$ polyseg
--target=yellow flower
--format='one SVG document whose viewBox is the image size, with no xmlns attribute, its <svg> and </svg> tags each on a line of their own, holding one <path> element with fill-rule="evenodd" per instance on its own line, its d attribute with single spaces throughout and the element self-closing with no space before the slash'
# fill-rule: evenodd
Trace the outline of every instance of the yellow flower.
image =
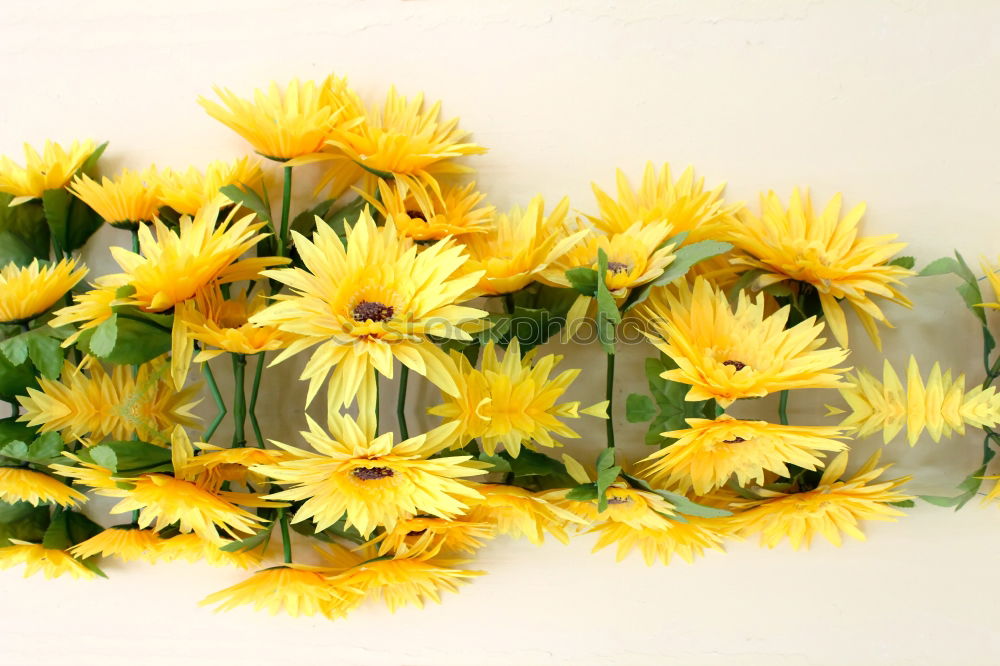
<svg viewBox="0 0 1000 666">
<path fill-rule="evenodd" d="M 780 390 L 803 388 L 836 388 L 845 385 L 841 376 L 848 368 L 834 368 L 847 357 L 847 352 L 841 348 L 819 349 L 826 340 L 819 337 L 824 325 L 811 319 L 786 329 L 790 308 L 786 307 L 767 317 L 763 297 L 753 301 L 741 290 L 737 309 L 733 311 L 723 291 L 717 290 L 705 279 L 697 278 L 692 291 L 683 280 L 673 288 L 656 289 L 639 311 L 659 337 L 648 334 L 654 345 L 673 360 L 679 366 L 662 374 L 665 379 L 691 385 L 685 400 L 695 401 L 715 399 L 724 407 L 741 398 L 761 397 Z"/>
<path fill-rule="evenodd" d="M 130 528 L 113 527 L 108 528 L 94 536 L 72 547 L 69 551 L 76 558 L 85 559 L 95 556 L 107 557 L 115 556 L 124 561 L 129 561 L 142 559 L 153 564 L 159 557 L 159 549 L 163 540 L 155 531 Z"/>
<path fill-rule="evenodd" d="M 245 157 L 232 162 L 212 161 L 203 172 L 190 166 L 185 172 L 177 172 L 167 169 L 159 173 L 160 198 L 163 203 L 181 214 L 194 216 L 205 206 L 209 204 L 223 206 L 230 203 L 229 199 L 220 192 L 220 188 L 231 185 L 238 185 L 243 187 L 256 188 L 260 185 L 263 176 L 259 163 L 255 160 Z"/>
<path fill-rule="evenodd" d="M 41 266 L 35 258 L 28 267 L 19 267 L 12 262 L 0 268 L 0 323 L 5 324 L 24 322 L 42 313 L 51 307 L 81 280 L 88 271 L 85 267 L 77 267 L 76 259 L 64 259 L 53 265 Z"/>
<path fill-rule="evenodd" d="M 19 564 L 25 564 L 25 578 L 41 571 L 49 579 L 58 577 L 64 574 L 68 574 L 75 578 L 82 579 L 93 579 L 96 575 L 80 562 L 64 551 L 56 549 L 49 549 L 40 544 L 30 543 L 10 538 L 11 545 L 4 547 L 0 547 L 0 569 L 6 569 Z"/>
<path fill-rule="evenodd" d="M 399 233 L 416 241 L 439 240 L 449 236 L 459 236 L 465 234 L 487 233 L 491 225 L 496 209 L 492 206 L 478 206 L 485 199 L 485 195 L 475 190 L 475 183 L 470 183 L 463 187 L 446 187 L 442 189 L 440 199 L 430 197 L 424 185 L 416 184 L 411 188 L 421 190 L 421 194 L 414 195 L 406 184 L 394 181 L 392 186 L 381 180 L 378 185 L 379 198 L 361 192 L 362 196 L 385 218 L 392 219 Z"/>
<path fill-rule="evenodd" d="M 62 455 L 73 461 L 75 465 L 50 464 L 49 468 L 59 475 L 72 479 L 77 483 L 96 490 L 117 488 L 117 482 L 114 477 L 114 473 L 111 469 L 92 463 L 84 462 L 77 455 L 63 450 Z"/>
<path fill-rule="evenodd" d="M 933 441 L 938 442 L 942 437 L 949 438 L 955 433 L 964 434 L 966 424 L 976 428 L 993 427 L 1000 422 L 1000 397 L 993 386 L 985 389 L 977 385 L 966 391 L 964 373 L 953 379 L 950 370 L 943 373 L 939 363 L 934 363 L 925 387 L 916 359 L 911 355 L 908 365 L 905 388 L 887 359 L 884 364 L 882 382 L 865 369 L 850 377 L 852 384 L 839 390 L 850 411 L 840 426 L 857 430 L 857 436 L 863 438 L 881 430 L 886 445 L 906 426 L 909 445 L 914 446 L 926 428 Z M 828 406 L 830 414 L 843 413 L 841 409 Z"/>
<path fill-rule="evenodd" d="M 200 421 L 191 411 L 199 402 L 200 382 L 177 391 L 166 376 L 168 363 L 161 358 L 141 365 L 135 373 L 130 366 L 115 365 L 109 374 L 95 358 L 88 357 L 78 366 L 65 361 L 59 380 L 38 377 L 39 389 L 27 388 L 27 395 L 17 398 L 24 411 L 18 419 L 43 432 L 58 431 L 66 441 L 81 440 L 88 436 L 97 442 L 107 438 L 120 441 L 129 439 L 134 433 L 143 441 L 159 444 L 165 444 L 174 425 L 195 426 Z"/>
<path fill-rule="evenodd" d="M 544 201 L 541 196 L 535 196 L 524 211 L 517 206 L 508 213 L 497 216 L 494 225 L 487 233 L 466 235 L 461 239 L 470 254 L 464 270 L 471 272 L 485 272 L 478 283 L 478 292 L 487 295 L 496 295 L 515 292 L 528 285 L 586 235 L 586 229 L 571 233 L 566 229 L 566 215 L 569 209 L 569 200 L 565 197 L 548 216 L 544 216 Z"/>
<path fill-rule="evenodd" d="M 30 145 L 24 144 L 25 166 L 21 167 L 6 156 L 0 157 L 0 191 L 16 195 L 10 205 L 17 205 L 29 199 L 40 198 L 46 190 L 62 189 L 96 149 L 92 140 L 81 142 L 74 141 L 67 151 L 58 143 L 46 141 L 41 155 Z"/>
<path fill-rule="evenodd" d="M 420 253 L 410 239 L 400 238 L 391 219 L 380 228 L 366 211 L 353 227 L 347 226 L 347 248 L 329 225 L 319 225 L 312 242 L 295 233 L 295 244 L 306 267 L 264 271 L 264 275 L 290 286 L 293 292 L 275 296 L 276 303 L 249 319 L 253 324 L 273 326 L 300 337 L 272 362 L 273 365 L 318 343 L 300 378 L 310 380 L 307 402 L 311 401 L 329 372 L 329 409 L 350 403 L 366 377 L 374 379 L 372 368 L 392 379 L 394 358 L 453 396 L 459 391 L 446 367 L 447 357 L 427 336 L 465 340 L 472 338 L 459 326 L 486 316 L 486 311 L 455 304 L 466 299 L 482 273 L 477 272 L 455 275 L 465 261 L 461 248 L 445 241 L 427 245 Z"/>
<path fill-rule="evenodd" d="M 744 212 L 739 224 L 732 225 L 729 239 L 751 256 L 736 256 L 733 262 L 763 271 L 756 284 L 761 287 L 788 281 L 798 281 L 817 291 L 827 323 L 840 345 L 847 347 L 848 337 L 846 320 L 840 301 L 846 301 L 855 311 L 873 341 L 881 348 L 876 322 L 890 325 L 873 297 L 880 297 L 905 306 L 911 303 L 899 291 L 902 279 L 913 274 L 911 270 L 886 263 L 907 244 L 890 242 L 897 236 L 858 237 L 858 226 L 865 210 L 865 204 L 858 205 L 840 217 L 842 197 L 838 193 L 821 213 L 815 214 L 808 193 L 803 196 L 796 188 L 786 209 L 774 191 L 761 196 L 761 216 Z M 796 285 L 801 296 L 804 292 L 801 284 Z"/>
<path fill-rule="evenodd" d="M 491 456 L 501 447 L 515 457 L 519 454 L 522 444 L 530 448 L 562 446 L 552 435 L 578 439 L 579 435 L 560 419 L 579 418 L 579 401 L 557 403 L 580 373 L 580 369 L 566 370 L 554 378 L 549 377 L 563 356 L 547 355 L 535 360 L 535 349 L 521 357 L 518 339 L 513 338 L 501 361 L 491 340 L 483 350 L 480 369 L 473 368 L 466 357 L 457 351 L 451 354 L 453 376 L 459 391 L 459 396 L 444 395 L 446 402 L 427 411 L 431 414 L 443 417 L 445 423 L 457 423 L 453 447 L 459 448 L 478 437 L 483 450 Z M 584 414 L 606 418 L 606 401 L 581 410 Z"/>
<path fill-rule="evenodd" d="M 213 88 L 224 105 L 199 97 L 199 103 L 214 118 L 229 127 L 249 142 L 257 152 L 268 158 L 281 161 L 319 152 L 331 131 L 338 126 L 351 127 L 358 122 L 360 103 L 353 92 L 347 86 L 346 79 L 330 75 L 322 82 L 292 80 L 283 91 L 273 81 L 267 91 L 258 89 L 254 91 L 253 100 L 241 98 L 228 89 L 217 87 Z"/>
<path fill-rule="evenodd" d="M 703 495 L 726 484 L 734 474 L 741 487 L 753 482 L 763 486 L 766 471 L 787 477 L 789 464 L 812 470 L 822 466 L 821 456 L 824 451 L 843 451 L 847 445 L 835 438 L 842 437 L 842 428 L 830 427 L 777 425 L 760 421 L 743 421 L 724 415 L 716 419 L 687 419 L 689 428 L 662 433 L 665 437 L 676 438 L 675 442 L 646 458 L 643 462 L 650 463 L 643 473 L 651 480 L 685 492 L 693 488 L 696 494 Z"/>
<path fill-rule="evenodd" d="M 296 336 L 272 326 L 262 326 L 249 323 L 249 318 L 266 307 L 266 297 L 261 290 L 250 299 L 244 292 L 234 298 L 224 299 L 220 290 L 213 285 L 198 292 L 193 299 L 178 305 L 175 311 L 175 325 L 181 324 L 189 338 L 202 343 L 203 347 L 195 359 L 201 363 L 226 352 L 249 355 L 286 348 Z"/>
<path fill-rule="evenodd" d="M 184 560 L 190 562 L 205 562 L 212 566 L 233 566 L 245 569 L 253 568 L 259 566 L 263 556 L 263 547 L 235 552 L 226 551 L 221 548 L 231 542 L 226 540 L 206 540 L 194 533 L 177 535 L 161 541 L 157 553 L 159 559 L 167 561 Z"/>
<path fill-rule="evenodd" d="M 261 488 L 265 485 L 266 479 L 258 473 L 251 470 L 251 466 L 274 464 L 289 459 L 289 455 L 282 451 L 243 447 L 239 447 L 223 449 L 206 443 L 199 443 L 199 448 L 203 451 L 199 455 L 188 458 L 183 467 L 183 473 L 198 477 L 204 487 L 217 490 L 226 482 L 250 485 Z"/>
<path fill-rule="evenodd" d="M 216 225 L 219 209 L 209 204 L 194 217 L 181 218 L 179 233 L 155 220 L 156 239 L 145 225 L 138 229 L 140 255 L 113 245 L 111 253 L 124 272 L 113 277 L 121 284 L 129 284 L 135 291 L 125 302 L 153 312 L 166 310 L 192 297 L 201 289 L 213 282 L 222 283 L 255 279 L 263 268 L 288 261 L 278 257 L 261 257 L 239 260 L 240 256 L 255 246 L 265 235 L 255 233 L 263 227 L 263 223 L 254 223 L 252 214 L 233 222 L 234 209 L 224 221 Z"/>
<path fill-rule="evenodd" d="M 117 292 L 120 287 L 118 279 L 110 279 L 106 276 L 101 276 L 94 280 L 93 284 L 94 288 L 86 292 L 74 295 L 75 304 L 64 307 L 56 311 L 50 325 L 54 328 L 71 325 L 80 324 L 79 328 L 63 342 L 62 346 L 67 347 L 77 340 L 83 331 L 96 327 L 111 317 L 114 312 L 112 306 L 118 304 Z"/>
<path fill-rule="evenodd" d="M 61 506 L 72 506 L 79 502 L 87 500 L 84 495 L 56 479 L 46 474 L 22 468 L 6 467 L 0 467 L 0 501 L 11 503 L 20 501 L 27 502 L 35 506 L 45 503 L 52 503 Z"/>
<path fill-rule="evenodd" d="M 479 523 L 487 523 L 493 525 L 497 533 L 515 538 L 525 537 L 533 544 L 540 545 L 543 541 L 546 532 L 564 544 L 570 541 L 565 527 L 570 523 L 584 522 L 574 514 L 552 502 L 548 501 L 545 494 L 535 494 L 518 486 L 495 484 L 476 484 L 475 488 L 480 492 L 483 498 L 472 502 L 464 519 Z"/>
<path fill-rule="evenodd" d="M 90 207 L 108 223 L 118 228 L 135 229 L 155 219 L 161 204 L 157 173 L 155 168 L 151 167 L 141 173 L 124 169 L 115 179 L 103 178 L 99 182 L 84 174 L 77 175 L 68 188 L 71 192 Z"/>
<path fill-rule="evenodd" d="M 425 209 L 433 207 L 426 190 L 442 198 L 437 176 L 469 172 L 469 168 L 454 162 L 454 158 L 485 153 L 487 149 L 465 140 L 469 133 L 458 129 L 458 118 L 443 122 L 439 121 L 440 101 L 427 110 L 423 110 L 423 95 L 419 94 L 411 100 L 401 96 L 392 88 L 389 92 L 382 111 L 370 110 L 365 114 L 364 121 L 333 128 L 328 144 L 359 165 L 372 171 L 392 173 L 393 179 L 406 185 Z M 365 190 L 374 191 L 374 177 L 369 173 Z"/>
<path fill-rule="evenodd" d="M 390 530 L 384 532 L 370 542 L 373 545 L 378 544 L 378 555 L 393 555 L 422 559 L 432 558 L 443 552 L 447 554 L 462 553 L 471 554 L 484 545 L 484 541 L 495 537 L 492 524 L 472 522 L 463 519 L 449 520 L 425 516 L 417 516 L 401 520 Z"/>
<path fill-rule="evenodd" d="M 267 496 L 267 499 L 305 501 L 295 514 L 293 523 L 313 518 L 318 533 L 344 517 L 347 528 L 354 526 L 365 538 L 377 527 L 392 528 L 401 518 L 420 513 L 448 519 L 462 514 L 467 507 L 466 501 L 480 497 L 476 490 L 458 479 L 481 474 L 480 463 L 469 463 L 471 456 L 427 458 L 445 448 L 451 439 L 454 426 L 443 426 L 394 445 L 392 432 L 376 436 L 373 414 L 367 414 L 358 422 L 349 416 L 331 412 L 329 419 L 330 435 L 309 418 L 310 431 L 300 433 L 318 453 L 313 453 L 277 442 L 275 444 L 292 455 L 291 459 L 271 465 L 256 465 L 251 470 L 264 474 L 281 484 L 294 484 L 291 488 Z"/>
<path fill-rule="evenodd" d="M 761 544 L 773 548 L 786 536 L 795 550 L 803 546 L 808 547 L 814 535 L 822 535 L 838 547 L 842 541 L 841 532 L 863 541 L 866 535 L 858 528 L 861 520 L 894 521 L 896 517 L 905 514 L 890 506 L 894 503 L 914 499 L 895 490 L 910 478 L 874 482 L 889 466 L 877 468 L 880 452 L 876 452 L 854 476 L 843 478 L 848 459 L 848 452 L 843 452 L 830 462 L 816 488 L 804 492 L 788 493 L 762 489 L 756 491 L 763 499 L 743 502 L 743 511 L 734 516 L 741 533 L 745 535 L 761 533 Z"/>
<path fill-rule="evenodd" d="M 721 232 L 728 228 L 739 205 L 725 206 L 722 199 L 723 184 L 710 191 L 704 191 L 704 179 L 695 179 L 693 168 L 688 166 L 676 181 L 672 179 L 669 165 L 665 163 L 658 175 L 652 162 L 647 162 L 640 187 L 636 192 L 632 187 L 623 171 L 619 169 L 616 174 L 618 198 L 614 199 L 594 184 L 592 188 L 598 203 L 600 214 L 588 217 L 597 227 L 610 233 L 624 232 L 638 222 L 644 225 L 668 221 L 674 233 L 689 232 L 686 243 L 707 239 L 719 239 Z"/>
<path fill-rule="evenodd" d="M 255 610 L 267 609 L 272 616 L 281 610 L 294 617 L 320 614 L 331 619 L 345 614 L 338 593 L 333 585 L 329 582 L 325 571 L 321 568 L 296 565 L 284 565 L 259 571 L 240 583 L 210 595 L 201 601 L 200 605 L 220 604 L 216 611 L 230 610 L 239 606 L 252 604 Z"/>
</svg>

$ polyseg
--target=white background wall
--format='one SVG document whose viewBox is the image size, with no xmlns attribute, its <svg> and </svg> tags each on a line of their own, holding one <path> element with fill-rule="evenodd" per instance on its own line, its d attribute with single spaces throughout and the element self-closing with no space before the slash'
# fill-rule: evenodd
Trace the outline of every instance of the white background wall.
<svg viewBox="0 0 1000 666">
<path fill-rule="evenodd" d="M 972 259 L 1000 251 L 996 237 L 1000 93 L 997 87 L 1000 7 L 988 2 L 798 2 L 715 0 L 700 2 L 535 2 L 473 3 L 456 0 L 297 2 L 172 2 L 6 3 L 0 11 L 0 153 L 16 154 L 22 141 L 110 139 L 105 168 L 185 165 L 244 154 L 246 144 L 202 112 L 194 100 L 217 82 L 243 92 L 272 80 L 343 73 L 370 99 L 395 82 L 403 92 L 427 91 L 492 150 L 476 161 L 482 186 L 501 207 L 540 192 L 553 199 L 569 193 L 578 209 L 592 210 L 589 182 L 610 186 L 617 165 L 637 176 L 645 160 L 695 165 L 711 183 L 727 180 L 729 199 L 751 199 L 768 186 L 786 195 L 794 184 L 811 185 L 818 200 L 843 190 L 847 202 L 869 201 L 868 232 L 902 234 L 921 265 L 956 246 Z M 925 664 L 990 663 L 1000 644 L 994 620 L 999 605 L 990 588 L 1000 536 L 998 509 L 970 506 L 958 514 L 923 505 L 901 523 L 869 526 L 870 541 L 836 548 L 821 544 L 804 553 L 737 543 L 694 564 L 646 567 L 634 558 L 616 565 L 610 552 L 590 556 L 588 536 L 566 547 L 499 540 L 484 550 L 476 565 L 491 572 L 439 607 L 395 614 L 369 606 L 340 623 L 235 612 L 218 616 L 194 605 L 203 595 L 242 579 L 243 574 L 193 565 L 108 565 L 109 582 L 21 580 L 12 571 L 0 575 L 0 664 L 348 663 L 353 664 Z M 887 308 L 898 329 L 885 335 L 888 358 L 900 364 L 910 353 L 978 376 L 979 334 L 944 277 L 912 282 L 917 309 Z M 977 465 L 978 440 L 968 437 L 910 449 L 897 441 L 884 452 L 901 473 L 917 473 L 916 490 L 945 492 Z M 271 380 L 286 385 L 263 401 L 268 433 L 288 439 L 304 423 L 293 362 Z M 649 347 L 624 351 L 620 397 L 642 388 L 641 363 Z M 798 423 L 822 423 L 820 405 L 836 395 L 794 396 L 791 417 Z M 95 275 L 111 270 L 105 245 L 126 239 L 105 229 L 86 253 Z M 879 365 L 879 355 L 857 334 L 852 363 Z M 598 350 L 569 349 L 568 363 L 598 367 Z M 594 401 L 603 376 L 592 370 L 577 395 Z M 634 453 L 643 453 L 639 429 L 622 427 Z M 583 432 L 600 442 L 600 426 Z M 857 443 L 861 455 L 879 443 Z"/>
</svg>

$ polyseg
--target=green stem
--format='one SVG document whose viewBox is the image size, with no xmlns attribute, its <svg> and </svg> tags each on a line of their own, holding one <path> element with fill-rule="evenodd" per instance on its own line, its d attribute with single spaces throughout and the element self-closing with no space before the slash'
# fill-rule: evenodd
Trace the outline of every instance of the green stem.
<svg viewBox="0 0 1000 666">
<path fill-rule="evenodd" d="M 139 509 L 134 509 L 131 514 L 131 524 L 137 526 L 138 526 L 140 511 Z"/>
<path fill-rule="evenodd" d="M 139 239 L 138 232 L 138 225 L 134 228 L 130 229 L 131 239 L 131 245 L 133 253 L 138 254 L 140 249 Z"/>
<path fill-rule="evenodd" d="M 788 394 L 789 394 L 788 390 L 782 390 L 779 395 L 779 403 L 778 412 L 780 424 L 785 425 L 789 423 L 787 415 Z"/>
<path fill-rule="evenodd" d="M 283 507 L 278 510 L 278 515 L 283 547 L 283 557 L 285 563 L 292 563 L 292 553 L 289 529 L 289 522 L 288 515 Z"/>
<path fill-rule="evenodd" d="M 508 314 L 513 315 L 514 313 L 515 305 L 514 298 L 512 293 L 507 293 L 503 295 L 505 309 Z"/>
<path fill-rule="evenodd" d="M 402 365 L 398 390 L 396 412 L 401 440 L 409 439 L 409 435 L 408 430 L 405 413 L 405 405 L 408 381 L 409 369 L 406 365 Z"/>
<path fill-rule="evenodd" d="M 984 380 L 982 387 L 984 389 L 988 388 L 997 377 L 1000 376 L 1000 353 L 997 358 L 991 366 L 989 362 L 990 345 L 989 344 L 989 332 L 987 328 L 983 326 L 983 362 L 987 375 Z"/>
<path fill-rule="evenodd" d="M 287 166 L 283 168 L 283 190 L 280 229 L 277 241 L 278 256 L 284 257 L 287 256 L 287 241 L 291 198 L 292 178 L 292 167 Z"/>
<path fill-rule="evenodd" d="M 615 448 L 615 439 L 613 417 L 613 395 L 615 364 L 615 355 L 613 352 L 606 355 L 607 362 L 606 383 L 607 415 L 606 425 L 607 441 L 607 448 Z"/>
<path fill-rule="evenodd" d="M 375 420 L 376 436 L 380 433 L 381 429 L 380 424 L 380 389 L 379 374 L 377 370 L 373 369 L 375 386 L 375 403 L 374 407 L 375 411 Z"/>
<path fill-rule="evenodd" d="M 217 409 L 217 414 L 207 429 L 202 436 L 202 440 L 206 442 L 209 441 L 228 411 L 223 400 L 209 363 L 207 361 L 202 364 L 202 369 L 206 379 L 207 384 Z"/>
<path fill-rule="evenodd" d="M 259 393 L 266 352 L 259 352 L 257 355 L 257 360 L 249 404 L 249 417 L 254 433 L 258 448 L 265 448 L 265 446 L 260 427 L 256 415 L 256 406 Z"/>
<path fill-rule="evenodd" d="M 245 424 L 247 411 L 245 391 L 245 381 L 246 359 L 245 355 L 237 353 L 231 354 L 234 380 L 233 419 L 234 430 L 231 447 L 235 448 L 244 446 L 246 442 L 245 437 Z"/>
</svg>

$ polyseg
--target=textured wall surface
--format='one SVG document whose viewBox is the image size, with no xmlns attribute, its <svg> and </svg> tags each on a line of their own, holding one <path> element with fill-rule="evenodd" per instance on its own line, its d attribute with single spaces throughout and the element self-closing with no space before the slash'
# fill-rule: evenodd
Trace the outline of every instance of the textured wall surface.
<svg viewBox="0 0 1000 666">
<path fill-rule="evenodd" d="M 973 259 L 998 253 L 996 202 L 998 188 L 1000 7 L 990 2 L 818 2 L 711 0 L 703 2 L 463 2 L 459 0 L 279 2 L 175 2 L 7 3 L 0 11 L 0 153 L 15 154 L 21 143 L 91 137 L 112 142 L 103 167 L 184 166 L 243 154 L 249 147 L 198 108 L 194 100 L 218 82 L 243 93 L 268 81 L 343 73 L 371 100 L 394 82 L 405 94 L 424 90 L 491 150 L 474 161 L 482 188 L 502 207 L 541 193 L 553 200 L 567 193 L 579 210 L 593 210 L 590 181 L 611 187 L 616 166 L 637 177 L 646 160 L 695 165 L 710 183 L 728 181 L 729 200 L 752 200 L 761 189 L 810 185 L 817 200 L 842 190 L 847 203 L 868 201 L 867 232 L 901 234 L 921 265 L 955 247 Z M 987 589 L 1000 539 L 998 510 L 971 505 L 958 514 L 922 505 L 900 523 L 868 526 L 869 543 L 819 544 L 804 554 L 743 542 L 695 563 L 647 568 L 635 557 L 617 565 L 611 552 L 590 555 L 591 538 L 541 547 L 500 539 L 486 548 L 476 564 L 491 574 L 424 612 L 367 607 L 342 623 L 241 612 L 217 615 L 194 604 L 201 596 L 239 580 L 244 573 L 187 565 L 108 565 L 109 581 L 20 580 L 13 572 L 0 573 L 0 664 L 158 664 L 194 663 L 385 664 L 945 664 L 989 661 L 999 648 L 996 596 Z M 887 356 L 897 365 L 915 353 L 927 371 L 934 359 L 978 377 L 979 332 L 953 292 L 954 281 L 944 276 L 911 283 L 916 309 L 888 308 L 896 329 L 885 334 Z M 946 491 L 977 465 L 978 441 L 972 435 L 937 444 L 891 444 L 884 453 L 900 473 L 915 473 L 917 491 Z M 294 362 L 272 375 L 284 387 L 264 400 L 267 433 L 290 442 L 304 422 Z M 568 349 L 567 364 L 588 367 L 577 397 L 595 401 L 601 384 L 599 349 Z M 642 387 L 641 364 L 651 347 L 624 350 L 618 389 L 622 397 Z M 112 270 L 107 244 L 127 242 L 125 235 L 102 229 L 85 254 L 94 276 Z M 836 397 L 819 393 L 792 400 L 793 423 L 824 423 L 822 403 Z M 856 328 L 851 363 L 877 366 L 881 358 Z M 642 454 L 641 430 L 622 426 L 631 451 Z M 585 431 L 583 445 L 600 445 L 601 427 Z M 763 401 L 754 407 L 773 419 L 773 404 Z M 855 446 L 864 455 L 879 444 L 868 440 Z"/>
</svg>

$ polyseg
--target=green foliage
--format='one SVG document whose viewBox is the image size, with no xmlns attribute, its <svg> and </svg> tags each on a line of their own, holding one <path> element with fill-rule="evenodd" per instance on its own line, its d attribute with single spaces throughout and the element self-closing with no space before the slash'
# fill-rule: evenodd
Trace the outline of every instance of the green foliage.
<svg viewBox="0 0 1000 666">
<path fill-rule="evenodd" d="M 4 354 L 0 354 L 0 397 L 7 399 L 12 399 L 16 396 L 26 394 L 28 388 L 37 388 L 37 380 L 32 366 L 27 360 L 18 364 L 11 363 Z"/>
<path fill-rule="evenodd" d="M 86 242 L 103 224 L 103 219 L 82 201 L 74 197 L 67 189 L 52 189 L 43 192 L 42 201 L 45 218 L 57 256 L 63 253 L 67 254 L 83 246 Z"/>
<path fill-rule="evenodd" d="M 42 543 L 45 548 L 60 550 L 65 550 L 102 532 L 103 528 L 82 513 L 69 509 L 55 509 L 49 525 L 45 532 Z"/>
<path fill-rule="evenodd" d="M 96 327 L 83 331 L 78 339 L 77 345 L 81 350 L 105 361 L 116 364 L 137 365 L 147 362 L 169 351 L 171 344 L 170 326 L 165 323 L 171 320 L 171 316 L 143 313 L 130 306 L 118 306 L 116 313 Z"/>
<path fill-rule="evenodd" d="M 10 540 L 12 539 L 37 543 L 41 542 L 50 523 L 50 508 L 46 505 L 35 507 L 27 503 L 20 502 L 12 505 L 0 503 L 0 547 L 11 545 Z"/>
<path fill-rule="evenodd" d="M 597 324 L 598 339 L 606 353 L 610 355 L 615 354 L 615 329 L 622 319 L 617 305 L 606 284 L 606 278 L 608 267 L 608 258 L 603 249 L 598 249 L 598 277 L 595 296 L 598 305 Z"/>
<path fill-rule="evenodd" d="M 502 347 L 507 347 L 515 337 L 519 342 L 522 353 L 526 353 L 535 347 L 545 343 L 565 326 L 567 314 L 575 298 L 575 294 L 569 290 L 536 284 L 513 294 L 514 308 L 513 314 L 503 313 L 489 315 L 487 321 L 491 324 L 488 328 L 473 335 L 475 350 L 469 350 L 470 343 L 451 342 L 443 344 L 446 349 L 452 348 L 462 350 L 474 365 L 478 357 L 479 347 L 491 341 Z"/>
<path fill-rule="evenodd" d="M 34 251 L 23 239 L 8 231 L 0 231 L 0 267 L 13 263 L 20 267 L 28 266 L 35 257 Z"/>
<path fill-rule="evenodd" d="M 651 398 L 646 395 L 635 393 L 631 393 L 626 400 L 626 418 L 629 423 L 638 423 L 650 421 L 657 415 L 658 411 Z"/>
<path fill-rule="evenodd" d="M 49 432 L 41 435 L 32 441 L 30 445 L 21 440 L 12 440 L 6 443 L 0 450 L 0 456 L 13 460 L 45 467 L 54 462 L 58 462 L 62 460 L 63 441 L 57 432 Z"/>
<path fill-rule="evenodd" d="M 0 343 L 0 351 L 12 364 L 19 365 L 29 359 L 42 375 L 50 379 L 57 379 L 60 373 L 64 357 L 64 351 L 61 346 L 58 331 L 47 326 L 43 326 L 8 338 Z"/>
<path fill-rule="evenodd" d="M 570 489 L 566 494 L 566 499 L 581 501 L 590 501 L 598 499 L 598 489 L 597 484 L 592 482 L 578 485 Z"/>
<path fill-rule="evenodd" d="M 707 259 L 730 251 L 733 247 L 730 243 L 712 240 L 704 240 L 678 248 L 675 252 L 675 258 L 659 277 L 650 283 L 639 289 L 633 290 L 622 310 L 627 310 L 645 301 L 651 289 L 658 286 L 667 285 L 684 276 L 696 264 Z"/>
<path fill-rule="evenodd" d="M 169 449 L 138 440 L 107 441 L 88 449 L 81 449 L 77 454 L 82 461 L 99 465 L 106 466 L 105 462 L 111 462 L 108 450 L 114 457 L 115 468 L 118 476 L 135 476 L 145 473 L 150 473 L 171 470 L 171 453 Z"/>
<path fill-rule="evenodd" d="M 982 484 L 982 478 L 986 473 L 987 464 L 983 464 L 963 480 L 957 487 L 960 493 L 954 496 L 919 495 L 920 499 L 937 506 L 944 507 L 954 507 L 956 511 L 965 506 L 969 501 L 975 497 Z"/>
<path fill-rule="evenodd" d="M 915 258 L 912 256 L 899 256 L 888 262 L 888 265 L 893 266 L 898 266 L 907 269 L 913 269 L 915 265 Z"/>
<path fill-rule="evenodd" d="M 620 475 L 634 488 L 654 493 L 662 497 L 672 504 L 675 510 L 680 514 L 698 517 L 711 518 L 722 517 L 732 515 L 730 511 L 710 507 L 693 502 L 683 495 L 664 490 L 652 488 L 646 481 L 627 474 Z"/>
<path fill-rule="evenodd" d="M 255 213 L 260 220 L 269 223 L 271 222 L 271 212 L 269 206 L 255 190 L 249 187 L 233 184 L 220 188 L 221 193 L 235 203 L 244 207 Z"/>
<path fill-rule="evenodd" d="M 716 405 L 714 400 L 702 401 L 686 401 L 685 397 L 690 387 L 685 384 L 668 380 L 661 377 L 662 373 L 677 367 L 673 360 L 661 353 L 659 358 L 647 358 L 645 364 L 645 372 L 649 389 L 656 406 L 656 412 L 653 416 L 645 437 L 645 442 L 650 445 L 666 445 L 673 441 L 663 437 L 661 433 L 687 427 L 686 418 L 714 418 Z M 649 418 L 638 419 L 634 421 L 627 415 L 631 422 L 647 421 Z M 646 406 L 644 401 L 642 407 Z"/>
<path fill-rule="evenodd" d="M 567 279 L 570 283 L 571 287 L 581 294 L 587 296 L 592 297 L 596 296 L 598 280 L 597 278 L 598 274 L 595 269 L 584 267 L 578 267 L 567 270 L 565 273 Z"/>
<path fill-rule="evenodd" d="M 335 523 L 326 529 L 316 532 L 316 524 L 313 520 L 301 521 L 291 524 L 292 529 L 299 533 L 318 540 L 329 543 L 334 542 L 338 539 L 345 539 L 353 542 L 357 544 L 361 544 L 367 541 L 354 527 L 346 528 L 346 517 L 342 517 Z M 294 509 L 289 509 L 290 514 Z"/>
<path fill-rule="evenodd" d="M 221 550 L 228 552 L 241 552 L 253 550 L 260 547 L 266 548 L 270 540 L 274 524 L 273 522 L 263 530 L 247 538 L 229 543 L 221 547 Z"/>
<path fill-rule="evenodd" d="M 0 419 L 0 445 L 4 445 L 9 442 L 14 440 L 29 441 L 34 439 L 36 435 L 36 429 L 16 420 L 16 416 L 12 416 L 4 419 Z"/>
<path fill-rule="evenodd" d="M 616 481 L 621 471 L 621 467 L 615 464 L 615 448 L 605 448 L 598 456 L 596 466 L 596 481 L 595 488 L 598 500 L 598 507 L 599 511 L 604 511 L 608 505 L 608 501 L 606 493 L 607 489 Z"/>
<path fill-rule="evenodd" d="M 26 202 L 13 207 L 8 206 L 14 197 L 7 193 L 0 193 L 0 232 L 5 232 L 19 241 L 23 247 L 18 251 L 23 252 L 25 246 L 32 256 L 41 259 L 48 259 L 50 238 L 43 207 L 41 202 L 36 200 Z M 0 246 L 5 251 L 12 251 L 4 241 Z"/>
</svg>

